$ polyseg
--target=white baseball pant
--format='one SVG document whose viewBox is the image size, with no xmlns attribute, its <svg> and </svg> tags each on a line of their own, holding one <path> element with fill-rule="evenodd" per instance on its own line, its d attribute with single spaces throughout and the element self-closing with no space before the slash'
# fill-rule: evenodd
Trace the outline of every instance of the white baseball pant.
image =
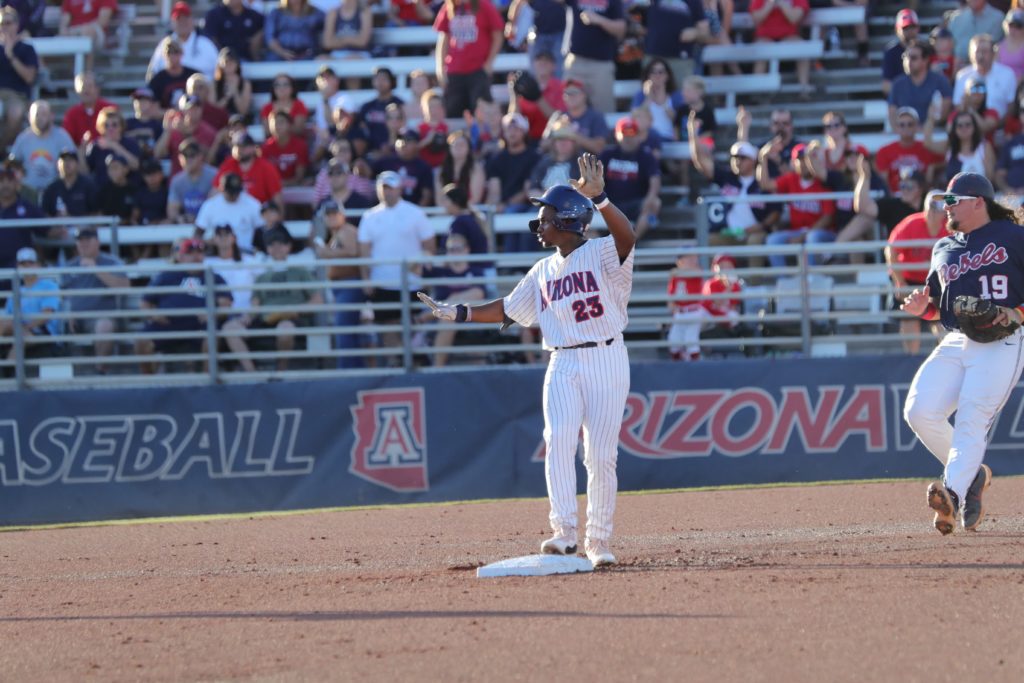
<svg viewBox="0 0 1024 683">
<path fill-rule="evenodd" d="M 945 484 L 963 500 L 984 458 L 989 432 L 997 415 L 1008 399 L 1024 368 L 1024 345 L 1022 341 L 1023 327 L 1006 339 L 988 343 L 974 342 L 958 331 L 947 334 L 917 371 L 911 386 L 904 409 L 904 417 L 920 440 L 936 458 L 945 465 Z M 955 410 L 955 426 L 948 420 Z"/>
<path fill-rule="evenodd" d="M 612 535 L 617 488 L 616 466 L 620 431 L 630 382 L 630 370 L 626 347 L 620 338 L 610 345 L 570 350 L 557 350 L 552 353 L 544 380 L 543 409 L 545 420 L 544 438 L 546 447 L 545 473 L 551 509 L 549 519 L 553 532 L 576 540 L 578 520 L 575 459 L 582 426 L 584 445 L 584 464 L 588 472 L 587 491 L 587 539 L 607 541 Z"/>
</svg>

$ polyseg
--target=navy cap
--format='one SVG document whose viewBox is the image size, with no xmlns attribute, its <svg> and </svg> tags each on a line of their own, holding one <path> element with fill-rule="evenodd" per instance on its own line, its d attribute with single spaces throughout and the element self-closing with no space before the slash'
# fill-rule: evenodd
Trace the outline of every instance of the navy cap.
<svg viewBox="0 0 1024 683">
<path fill-rule="evenodd" d="M 947 187 L 946 193 L 969 197 L 981 197 L 993 201 L 995 194 L 992 183 L 983 175 L 977 173 L 967 172 L 962 172 L 955 175 L 950 181 Z"/>
<path fill-rule="evenodd" d="M 320 208 L 320 212 L 324 214 L 338 212 L 342 211 L 341 205 L 336 201 L 332 199 L 327 199 L 321 204 Z"/>
<path fill-rule="evenodd" d="M 242 179 L 237 173 L 227 173 L 222 177 L 223 191 L 227 193 L 240 193 L 244 186 Z"/>
<path fill-rule="evenodd" d="M 232 146 L 237 146 L 256 145 L 255 140 L 246 131 L 239 131 L 232 136 Z"/>
<path fill-rule="evenodd" d="M 106 156 L 105 160 L 105 164 L 109 166 L 113 163 L 118 162 L 126 166 L 129 165 L 127 161 L 121 154 L 111 153 Z"/>
</svg>

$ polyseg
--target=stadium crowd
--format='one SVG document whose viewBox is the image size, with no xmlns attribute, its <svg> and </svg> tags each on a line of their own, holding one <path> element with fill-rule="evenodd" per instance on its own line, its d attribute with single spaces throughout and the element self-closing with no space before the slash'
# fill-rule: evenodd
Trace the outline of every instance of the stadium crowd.
<svg viewBox="0 0 1024 683">
<path fill-rule="evenodd" d="M 47 99 L 33 99 L 42 63 L 27 38 L 46 34 L 42 0 L 4 0 L 0 16 L 0 143 L 5 159 L 0 174 L 0 219 L 53 217 L 52 228 L 0 229 L 0 268 L 64 265 L 84 268 L 81 275 L 62 276 L 60 289 L 125 287 L 125 274 L 89 270 L 157 256 L 196 267 L 155 275 L 140 305 L 151 310 L 142 333 L 205 329 L 205 315 L 164 317 L 158 310 L 205 307 L 204 263 L 214 268 L 226 347 L 239 354 L 248 351 L 246 329 L 273 329 L 276 349 L 294 349 L 298 327 L 314 324 L 314 316 L 297 312 L 250 313 L 251 307 L 368 302 L 377 322 L 395 322 L 402 278 L 397 265 L 327 267 L 328 287 L 314 288 L 317 260 L 354 257 L 385 258 L 534 251 L 538 243 L 526 230 L 497 239 L 474 207 L 485 203 L 498 213 L 530 212 L 529 196 L 577 176 L 576 157 L 585 150 L 601 156 L 609 197 L 633 220 L 641 237 L 658 227 L 666 186 L 710 184 L 723 195 L 849 192 L 850 199 L 734 203 L 709 226 L 713 246 L 841 242 L 873 238 L 937 239 L 945 226 L 933 191 L 962 169 L 985 173 L 1006 193 L 1024 190 L 1024 10 L 1012 2 L 968 0 L 925 33 L 912 2 L 893 17 L 893 38 L 882 57 L 880 95 L 887 98 L 889 124 L 898 137 L 872 154 L 851 134 L 840 111 L 823 115 L 820 136 L 804 140 L 795 135 L 792 110 L 780 106 L 770 113 L 768 140 L 750 139 L 756 123 L 748 107 L 736 108 L 736 139 L 723 136 L 705 76 L 742 72 L 741 64 L 702 66 L 702 46 L 802 40 L 801 27 L 811 7 L 863 5 L 871 16 L 872 0 L 602 0 L 514 0 L 506 7 L 487 0 L 393 0 L 384 8 L 359 0 L 281 0 L 279 5 L 226 0 L 205 10 L 180 0 L 171 7 L 169 33 L 154 45 L 145 80 L 132 91 L 129 111 L 104 98 L 101 82 L 89 70 L 74 75 L 74 103 L 58 122 Z M 695 359 L 692 320 L 698 309 L 723 320 L 697 322 L 697 330 L 726 325 L 739 303 L 699 302 L 700 294 L 736 291 L 742 284 L 729 274 L 736 258 L 715 260 L 716 275 L 705 284 L 672 274 L 668 288 L 676 321 L 672 357 Z M 158 238 L 116 255 L 102 252 L 97 230 L 61 228 L 61 217 L 116 216 L 126 226 L 195 225 L 195 234 L 169 250 Z M 435 71 L 414 70 L 402 84 L 387 62 L 397 48 L 372 41 L 374 26 L 432 26 L 437 34 Z M 102 51 L 118 11 L 117 0 L 62 0 L 56 34 L 89 36 Z M 114 310 L 115 296 L 24 298 L 25 335 L 57 334 L 56 310 Z M 466 280 L 466 285 L 437 287 L 437 297 L 488 295 L 478 281 L 493 264 L 473 260 L 414 274 Z M 364 83 L 338 74 L 331 64 L 348 59 L 374 59 L 373 96 L 357 106 L 352 96 Z M 527 51 L 531 69 L 497 77 L 493 61 L 507 51 Z M 641 85 L 623 110 L 615 100 L 616 76 L 635 68 Z M 65 323 L 65 332 L 108 333 L 120 327 L 116 317 Z M 800 100 L 819 98 L 810 80 L 811 61 L 794 64 Z M 250 62 L 277 62 L 281 69 L 270 82 L 249 80 L 244 69 Z M 288 74 L 290 61 L 324 59 L 309 83 Z M 870 65 L 867 24 L 851 30 L 859 64 Z M 142 337 L 134 347 L 140 356 L 170 350 L 179 344 Z M 919 261 L 922 252 L 894 246 L 883 253 L 893 263 Z M 438 240 L 426 211 L 450 215 L 451 229 Z M 336 334 L 335 348 L 353 349 L 368 343 L 363 334 Z M 353 307 L 336 314 L 335 324 L 352 328 L 365 318 Z M 672 141 L 689 145 L 689 161 L 666 157 L 662 149 Z M 893 270 L 895 286 L 914 285 L 922 273 Z M 733 30 L 732 20 L 742 10 L 749 12 L 753 31 Z M 284 220 L 310 220 L 309 234 L 292 235 Z M 21 288 L 48 288 L 53 279 L 25 275 Z M 115 353 L 111 341 L 94 343 L 99 357 Z M 339 367 L 359 367 L 361 357 L 343 357 Z M 401 344 L 393 335 L 380 335 L 380 345 Z M 362 279 L 380 284 L 364 289 L 348 284 Z M 259 283 L 296 285 L 260 291 Z M 770 265 L 785 265 L 785 257 L 769 256 Z M 450 335 L 437 334 L 438 346 L 450 344 Z M 0 330 L 11 341 L 9 316 Z M 314 107 L 300 94 L 315 91 Z M 611 127 L 606 115 L 622 111 Z"/>
</svg>

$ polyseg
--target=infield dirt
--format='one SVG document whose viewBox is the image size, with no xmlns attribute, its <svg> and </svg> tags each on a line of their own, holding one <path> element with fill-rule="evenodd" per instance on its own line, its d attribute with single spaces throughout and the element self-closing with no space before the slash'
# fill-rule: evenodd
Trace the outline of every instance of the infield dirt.
<svg viewBox="0 0 1024 683">
<path fill-rule="evenodd" d="M 921 481 L 630 495 L 620 496 L 613 547 L 621 564 L 589 574 L 531 578 L 476 579 L 474 569 L 484 563 L 534 552 L 546 535 L 547 501 L 537 500 L 326 512 L 297 515 L 19 531 L 0 533 L 0 681 L 347 681 L 384 680 L 503 681 L 507 680 L 808 681 L 1021 681 L 1024 675 L 1024 479 L 997 475 L 986 497 L 988 513 L 980 532 L 941 537 L 933 528 Z"/>
</svg>

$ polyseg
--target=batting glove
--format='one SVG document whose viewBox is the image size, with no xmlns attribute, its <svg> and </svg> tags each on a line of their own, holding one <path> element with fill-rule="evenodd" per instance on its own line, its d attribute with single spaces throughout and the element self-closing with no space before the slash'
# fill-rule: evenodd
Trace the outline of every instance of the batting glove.
<svg viewBox="0 0 1024 683">
<path fill-rule="evenodd" d="M 418 292 L 417 295 L 420 300 L 430 308 L 434 317 L 444 321 L 464 322 L 469 319 L 469 310 L 467 306 L 461 304 L 457 305 L 444 304 L 440 304 L 436 302 L 423 292 Z"/>
</svg>

